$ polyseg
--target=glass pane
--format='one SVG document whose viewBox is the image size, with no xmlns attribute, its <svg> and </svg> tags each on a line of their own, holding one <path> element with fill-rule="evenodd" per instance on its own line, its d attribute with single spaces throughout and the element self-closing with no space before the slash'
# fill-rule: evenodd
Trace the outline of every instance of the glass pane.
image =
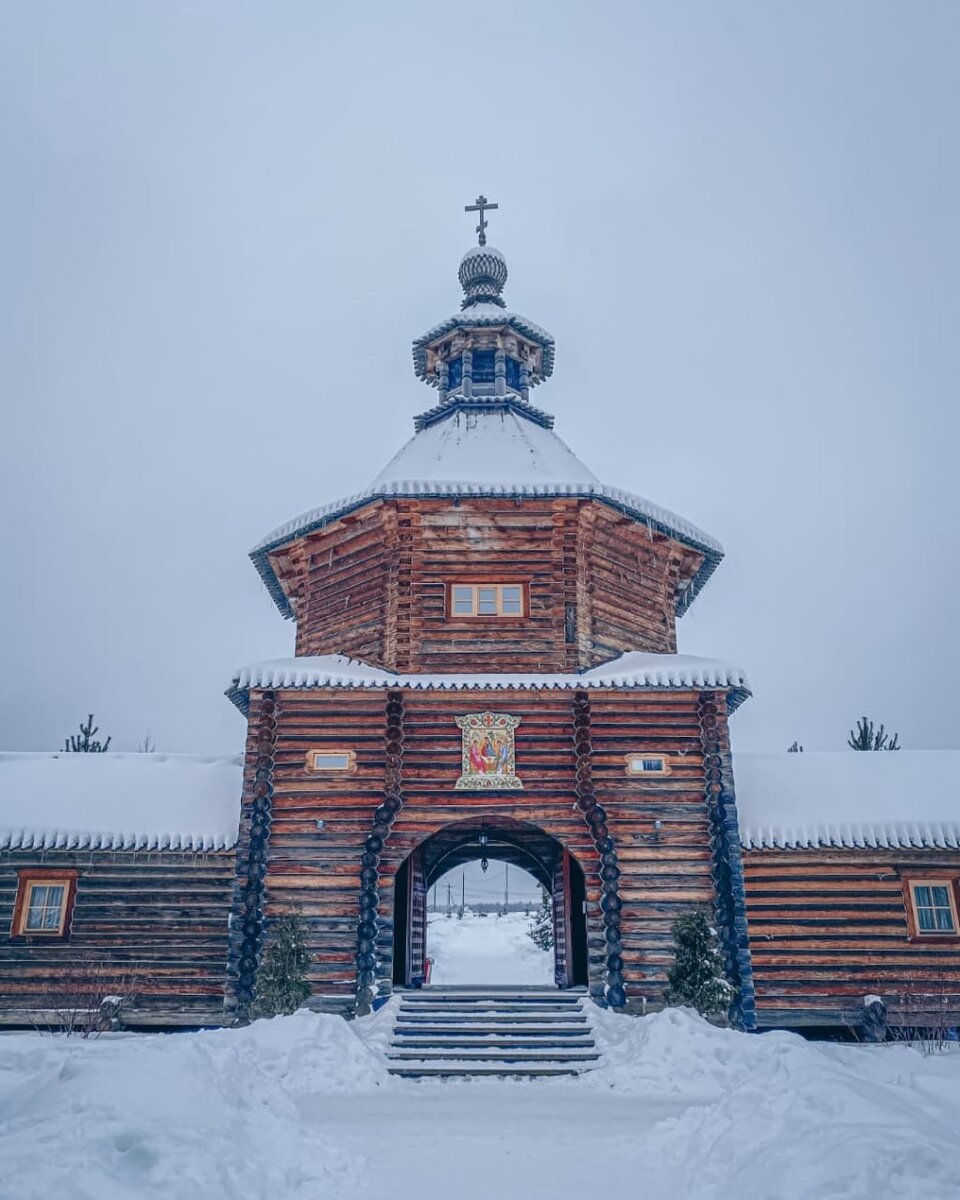
<svg viewBox="0 0 960 1200">
<path fill-rule="evenodd" d="M 932 904 L 936 907 L 949 909 L 949 898 L 947 888 L 942 886 L 933 886 L 928 889 L 932 894 Z"/>
<path fill-rule="evenodd" d="M 472 377 L 474 382 L 481 383 L 491 383 L 495 381 L 495 350 L 474 350 L 472 357 Z"/>
<path fill-rule="evenodd" d="M 36 931 L 55 931 L 59 928 L 62 903 L 64 898 L 64 887 L 60 885 L 34 885 L 30 892 L 25 929 Z"/>
<path fill-rule="evenodd" d="M 952 913 L 949 907 L 944 908 L 939 908 L 936 910 L 937 922 L 937 928 L 941 931 L 952 932 L 954 928 Z"/>
<path fill-rule="evenodd" d="M 522 609 L 521 588 L 518 586 L 504 586 L 501 591 L 501 598 L 502 612 L 505 614 L 522 614 Z"/>
<path fill-rule="evenodd" d="M 496 588 L 492 587 L 480 587 L 478 590 L 478 601 L 477 610 L 480 615 L 496 615 L 497 609 Z"/>
<path fill-rule="evenodd" d="M 345 753 L 316 753 L 314 756 L 314 768 L 318 770 L 345 770 L 349 768 L 350 762 L 349 755 Z"/>
<path fill-rule="evenodd" d="M 917 908 L 918 926 L 921 931 L 935 931 L 935 926 L 933 915 L 933 911 L 929 908 Z"/>
<path fill-rule="evenodd" d="M 660 772 L 663 768 L 662 760 L 654 758 L 642 759 L 642 769 L 646 772 Z"/>
<path fill-rule="evenodd" d="M 473 613 L 473 589 L 469 587 L 457 586 L 453 588 L 453 613 L 469 615 Z"/>
<path fill-rule="evenodd" d="M 931 893 L 931 889 L 927 886 L 921 886 L 917 885 L 914 890 L 916 903 L 918 907 L 931 907 L 933 903 Z"/>
</svg>

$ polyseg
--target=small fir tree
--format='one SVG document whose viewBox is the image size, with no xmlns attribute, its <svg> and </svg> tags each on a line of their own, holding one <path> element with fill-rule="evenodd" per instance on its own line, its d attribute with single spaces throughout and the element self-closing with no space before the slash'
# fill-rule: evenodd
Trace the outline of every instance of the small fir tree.
<svg viewBox="0 0 960 1200">
<path fill-rule="evenodd" d="M 540 908 L 532 918 L 527 934 L 538 948 L 545 951 L 552 949 L 554 945 L 553 912 L 551 899 L 544 889 Z"/>
<path fill-rule="evenodd" d="M 94 738 L 99 728 L 94 725 L 94 718 L 92 712 L 88 717 L 87 725 L 80 723 L 80 736 L 72 735 L 65 741 L 65 752 L 81 752 L 94 753 L 107 751 L 111 741 L 111 737 L 107 737 L 105 742 L 102 743 Z"/>
<path fill-rule="evenodd" d="M 865 716 L 860 719 L 855 730 L 849 731 L 848 744 L 850 748 L 859 751 L 896 751 L 900 749 L 897 732 L 893 734 L 892 738 L 886 734 L 884 724 L 880 725 L 879 730 L 875 731 L 873 723 Z"/>
<path fill-rule="evenodd" d="M 286 914 L 274 923 L 273 938 L 264 955 L 257 976 L 257 993 L 253 1011 L 256 1016 L 272 1016 L 294 1013 L 308 998 L 311 990 L 307 975 L 312 959 L 306 948 L 303 921 L 298 914 Z"/>
<path fill-rule="evenodd" d="M 796 740 L 787 748 L 787 752 L 792 753 L 800 753 L 804 752 L 804 747 Z"/>
<path fill-rule="evenodd" d="M 705 912 L 696 910 L 682 915 L 674 921 L 672 928 L 675 952 L 674 962 L 668 974 L 668 986 L 664 998 L 667 1004 L 693 1007 L 703 1016 L 717 1015 L 727 1012 L 734 990 L 724 976 L 722 957 L 717 943 L 716 934 Z"/>
</svg>

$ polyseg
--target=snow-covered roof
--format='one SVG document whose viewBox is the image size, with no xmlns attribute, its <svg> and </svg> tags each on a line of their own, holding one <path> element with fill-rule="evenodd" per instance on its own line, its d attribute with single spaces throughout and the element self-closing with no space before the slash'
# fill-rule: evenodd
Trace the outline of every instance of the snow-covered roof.
<svg viewBox="0 0 960 1200">
<path fill-rule="evenodd" d="M 231 758 L 151 753 L 0 752 L 0 849 L 226 850 L 236 844 L 242 784 L 242 761 L 239 756 Z"/>
<path fill-rule="evenodd" d="M 294 613 L 269 560 L 270 551 L 314 531 L 373 500 L 412 496 L 433 497 L 575 497 L 596 499 L 647 523 L 650 527 L 701 551 L 705 557 L 699 571 L 677 600 L 677 614 L 682 615 L 722 559 L 723 547 L 709 534 L 674 513 L 639 496 L 601 483 L 555 432 L 511 409 L 478 410 L 472 412 L 452 411 L 450 417 L 419 430 L 363 491 L 304 513 L 272 531 L 255 546 L 250 556 L 280 611 L 290 619 Z"/>
<path fill-rule="evenodd" d="M 863 752 L 850 751 L 765 754 L 735 753 L 734 776 L 742 845 L 747 848 L 870 847 L 960 847 L 960 751 L 945 750 L 929 751 Z"/>
<path fill-rule="evenodd" d="M 416 433 L 374 478 L 371 487 L 397 487 L 401 481 L 424 480 L 512 487 L 519 482 L 528 487 L 551 483 L 583 487 L 598 486 L 599 480 L 555 432 L 512 411 L 489 412 L 482 409 L 457 413 Z"/>
<path fill-rule="evenodd" d="M 681 690 L 712 688 L 730 690 L 729 705 L 731 711 L 750 695 L 748 678 L 742 669 L 717 660 L 678 655 L 632 652 L 583 673 L 454 674 L 450 673 L 398 674 L 342 656 L 318 656 L 271 660 L 245 666 L 236 673 L 227 695 L 245 712 L 250 688 L 298 689 L 327 688 L 348 688 L 486 691 L 512 689 L 592 689 Z"/>
</svg>

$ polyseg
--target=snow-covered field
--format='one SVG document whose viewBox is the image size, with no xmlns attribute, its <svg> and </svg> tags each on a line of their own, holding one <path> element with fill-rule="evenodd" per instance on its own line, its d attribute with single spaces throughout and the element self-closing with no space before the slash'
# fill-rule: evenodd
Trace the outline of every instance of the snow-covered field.
<svg viewBox="0 0 960 1200">
<path fill-rule="evenodd" d="M 671 1010 L 641 1020 L 595 1011 L 597 1042 L 604 1055 L 597 1070 L 576 1080 L 413 1082 L 388 1077 L 382 1054 L 392 1026 L 394 1001 L 373 1016 L 353 1023 L 305 1012 L 231 1031 L 145 1036 L 107 1036 L 93 1042 L 16 1033 L 0 1037 L 0 1200 L 381 1200 L 385 1195 L 402 1200 L 591 1200 L 608 1194 L 645 1200 L 957 1200 L 960 1194 L 960 1052 L 926 1058 L 910 1048 L 817 1045 L 788 1034 L 745 1035 L 714 1028 L 686 1011 Z M 524 938 L 525 918 L 446 920 L 431 925 L 431 945 L 442 973 L 463 969 L 470 942 L 484 982 L 507 962 L 527 972 L 553 961 Z"/>
<path fill-rule="evenodd" d="M 491 914 L 485 917 L 477 916 L 468 909 L 462 919 L 438 913 L 428 915 L 427 955 L 435 959 L 431 979 L 434 984 L 501 984 L 552 985 L 554 981 L 553 953 L 539 950 L 527 935 L 531 919 L 521 912 L 512 912 L 499 917 Z"/>
<path fill-rule="evenodd" d="M 751 1036 L 715 1029 L 686 1012 L 672 1011 L 642 1019 L 599 1014 L 604 1065 L 578 1080 L 402 1082 L 387 1077 L 379 1052 L 393 1018 L 389 1008 L 356 1024 L 304 1013 L 234 1031 L 79 1040 L 20 1035 L 0 1036 L 0 1197 L 10 1200 L 282 1200 L 381 1200 L 384 1195 L 406 1200 L 519 1200 L 613 1195 L 656 1200 L 954 1200 L 960 1195 L 960 1053 L 927 1058 L 908 1048 L 814 1045 L 787 1034 Z"/>
</svg>

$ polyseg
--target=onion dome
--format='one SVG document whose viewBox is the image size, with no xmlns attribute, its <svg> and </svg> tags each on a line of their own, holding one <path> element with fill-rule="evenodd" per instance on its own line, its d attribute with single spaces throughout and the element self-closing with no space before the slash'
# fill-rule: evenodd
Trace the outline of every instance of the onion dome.
<svg viewBox="0 0 960 1200">
<path fill-rule="evenodd" d="M 475 304 L 486 302 L 506 307 L 501 295 L 508 276 L 506 261 L 502 253 L 495 248 L 484 245 L 471 247 L 464 255 L 461 261 L 458 274 L 464 295 L 461 306 L 463 310 Z"/>
</svg>

